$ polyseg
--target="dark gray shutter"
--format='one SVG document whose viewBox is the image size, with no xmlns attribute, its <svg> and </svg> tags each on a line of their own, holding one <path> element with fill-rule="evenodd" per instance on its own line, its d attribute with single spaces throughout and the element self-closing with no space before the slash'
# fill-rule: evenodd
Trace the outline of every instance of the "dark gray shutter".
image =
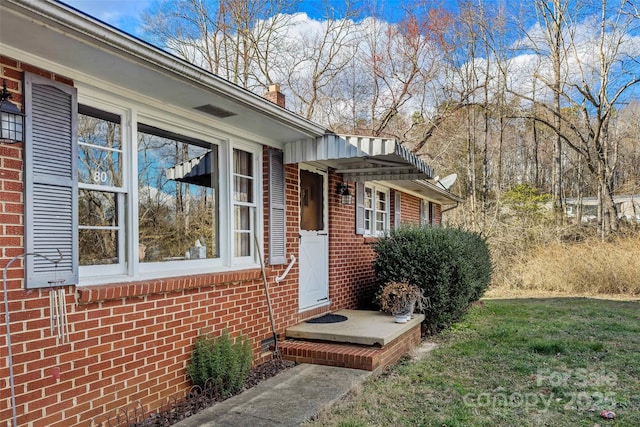
<svg viewBox="0 0 640 427">
<path fill-rule="evenodd" d="M 394 190 L 394 228 L 398 228 L 401 224 L 401 194 L 398 190 Z"/>
<path fill-rule="evenodd" d="M 355 234 L 361 235 L 365 234 L 365 189 L 364 183 L 360 182 L 356 182 L 355 186 L 356 190 L 356 204 L 355 227 Z"/>
<path fill-rule="evenodd" d="M 25 158 L 25 252 L 42 255 L 54 260 L 59 258 L 58 249 L 64 258 L 56 265 L 41 256 L 28 256 L 25 263 L 26 287 L 30 288 L 47 287 L 50 280 L 65 279 L 64 285 L 78 284 L 77 177 L 76 169 L 77 149 L 77 95 L 76 88 L 25 72 L 24 86 L 26 121 Z"/>
<path fill-rule="evenodd" d="M 286 264 L 286 207 L 285 176 L 283 158 L 283 152 L 279 150 L 271 149 L 268 151 L 269 207 L 269 262 L 271 265 Z"/>
</svg>

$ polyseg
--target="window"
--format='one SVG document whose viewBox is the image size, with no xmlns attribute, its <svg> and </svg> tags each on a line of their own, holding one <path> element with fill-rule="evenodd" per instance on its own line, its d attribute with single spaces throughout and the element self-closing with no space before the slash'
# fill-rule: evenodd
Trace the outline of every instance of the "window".
<svg viewBox="0 0 640 427">
<path fill-rule="evenodd" d="M 237 149 L 233 149 L 233 179 L 234 241 L 234 257 L 238 258 L 243 257 L 249 257 L 253 258 L 253 246 L 256 210 L 256 203 L 254 193 L 254 162 L 252 153 Z"/>
<path fill-rule="evenodd" d="M 118 266 L 118 272 L 124 272 L 124 251 L 125 245 L 124 216 L 126 200 L 126 193 L 123 186 L 123 149 L 120 116 L 80 105 L 78 109 L 78 162 L 77 166 L 78 182 L 78 224 L 79 258 L 80 266 L 108 266 L 113 273 L 114 266 Z"/>
<path fill-rule="evenodd" d="M 132 135 L 133 147 L 127 148 L 123 143 L 120 116 L 81 106 L 79 118 L 81 131 L 78 159 L 81 263 L 84 278 L 116 275 L 115 265 L 121 266 L 116 274 L 153 276 L 171 274 L 184 268 L 202 271 L 202 264 L 212 269 L 255 262 L 255 246 L 260 182 L 258 182 L 260 163 L 257 146 L 246 144 L 247 150 L 212 143 L 139 122 Z M 125 173 L 127 158 L 132 155 L 137 156 L 135 170 L 128 179 Z M 229 182 L 229 188 L 221 191 L 219 182 Z M 225 156 L 225 163 L 228 167 L 220 168 L 220 156 Z"/>
<path fill-rule="evenodd" d="M 25 247 L 54 258 L 61 252 L 64 259 L 52 272 L 70 283 L 78 283 L 78 269 L 82 278 L 81 285 L 217 271 L 256 263 L 255 238 L 260 235 L 262 207 L 262 153 L 260 145 L 242 141 L 210 139 L 208 126 L 191 123 L 186 135 L 136 121 L 142 113 L 116 106 L 111 100 L 83 95 L 90 105 L 78 105 L 75 89 L 29 74 L 25 94 L 32 108 L 33 123 L 27 131 L 25 155 L 26 227 Z M 46 287 L 52 271 L 44 262 L 27 264 L 27 287 Z M 283 163 L 274 162 L 268 174 L 284 178 Z M 156 118 L 147 118 L 152 123 L 164 123 Z M 283 199 L 275 208 L 284 210 Z"/>
<path fill-rule="evenodd" d="M 421 199 L 420 202 L 420 224 L 422 225 L 426 225 L 430 224 L 429 215 L 429 203 L 427 200 Z"/>
<path fill-rule="evenodd" d="M 437 212 L 437 204 L 423 199 L 422 198 L 420 206 L 420 221 L 422 225 L 426 225 L 437 226 L 437 220 L 436 222 Z"/>
<path fill-rule="evenodd" d="M 175 134 L 147 125 L 139 124 L 137 137 L 138 145 L 137 195 L 138 201 L 138 262 L 143 263 L 215 258 L 219 257 L 217 205 L 218 207 L 218 156 L 217 147 L 205 142 Z"/>
<path fill-rule="evenodd" d="M 389 194 L 388 190 L 372 186 L 364 186 L 364 226 L 366 235 L 383 235 L 389 229 Z"/>
</svg>

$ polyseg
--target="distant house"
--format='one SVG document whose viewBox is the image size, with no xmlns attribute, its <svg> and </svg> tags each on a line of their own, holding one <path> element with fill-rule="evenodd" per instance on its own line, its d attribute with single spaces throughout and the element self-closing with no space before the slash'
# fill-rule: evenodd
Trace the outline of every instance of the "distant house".
<svg viewBox="0 0 640 427">
<path fill-rule="evenodd" d="M 595 221 L 597 217 L 598 201 L 596 197 L 586 197 L 582 198 L 568 198 L 564 200 L 565 208 L 565 212 L 568 218 L 574 218 L 581 213 L 581 222 L 586 222 Z M 618 195 L 613 197 L 615 203 L 619 218 L 631 221 L 640 222 L 640 194 L 638 195 Z"/>
<path fill-rule="evenodd" d="M 270 322 L 264 294 L 260 258 L 262 253 L 271 290 L 277 334 L 311 316 L 344 308 L 359 308 L 373 299 L 372 242 L 402 222 L 440 224 L 443 206 L 456 204 L 460 199 L 434 183 L 432 168 L 392 139 L 330 134 L 324 127 L 288 111 L 277 86 L 270 89 L 267 100 L 55 1 L 3 0 L 0 6 L 0 76 L 25 114 L 25 142 L 0 144 L 1 267 L 25 252 L 62 260 L 57 265 L 37 255 L 19 259 L 8 269 L 5 298 L 10 314 L 12 366 L 19 426 L 87 426 L 93 417 L 138 400 L 151 410 L 173 395 L 188 390 L 185 368 L 195 339 L 202 329 L 242 334 L 250 338 L 256 363 L 269 358 Z M 12 419 L 7 340 L 0 338 L 0 421 Z M 56 314 L 50 301 L 56 286 L 67 310 L 66 340 L 58 339 L 50 320 Z M 285 279 L 276 284 L 294 255 L 296 262 Z"/>
</svg>

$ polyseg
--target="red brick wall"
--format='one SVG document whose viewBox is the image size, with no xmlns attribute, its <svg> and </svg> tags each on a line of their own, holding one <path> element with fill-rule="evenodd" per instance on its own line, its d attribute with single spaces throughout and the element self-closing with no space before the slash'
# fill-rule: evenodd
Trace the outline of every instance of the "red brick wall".
<svg viewBox="0 0 640 427">
<path fill-rule="evenodd" d="M 280 337 L 284 337 L 284 328 L 298 322 L 298 262 L 294 265 L 284 280 L 277 285 L 274 279 L 285 271 L 288 264 L 269 266 L 269 238 L 268 209 L 269 203 L 268 156 L 268 150 L 266 146 L 263 150 L 263 186 L 264 208 L 264 252 L 263 257 L 265 266 L 270 273 L 268 277 L 269 293 L 277 330 Z M 298 199 L 298 167 L 294 165 L 285 165 L 285 172 L 286 216 L 287 226 L 286 250 L 287 264 L 292 254 L 298 259 L 299 210 Z"/>
<path fill-rule="evenodd" d="M 171 396 L 182 396 L 189 386 L 184 372 L 194 340 L 203 329 L 217 333 L 227 328 L 232 335 L 244 334 L 252 341 L 255 355 L 259 359 L 259 342 L 271 335 L 260 269 L 240 272 L 206 275 L 92 288 L 67 287 L 66 298 L 69 315 L 70 336 L 68 343 L 59 344 L 49 331 L 48 291 L 25 291 L 16 286 L 10 291 L 12 343 L 19 423 L 46 426 L 86 425 L 91 418 L 138 400 L 149 410 L 157 408 Z M 2 385 L 2 402 L 0 418 L 7 420 L 10 416 L 8 401 L 9 391 L 6 380 Z M 2 378 L 8 379 L 8 368 L 3 357 Z M 74 292 L 78 293 L 78 304 L 74 304 Z M 60 379 L 54 377 L 55 369 L 60 371 Z"/>
<path fill-rule="evenodd" d="M 275 277 L 283 273 L 288 264 L 276 266 L 272 270 L 272 275 L 269 279 L 269 286 L 272 306 L 275 317 L 276 325 L 280 339 L 284 337 L 284 329 L 299 322 L 298 308 L 298 282 L 299 272 L 297 261 L 284 280 L 278 284 L 275 283 Z M 298 165 L 285 165 L 286 195 L 286 210 L 287 232 L 286 254 L 288 262 L 291 255 L 299 258 L 299 213 L 298 194 L 299 190 L 298 181 Z"/>
<path fill-rule="evenodd" d="M 405 223 L 409 223 L 420 224 L 420 209 L 421 199 L 412 195 L 405 193 L 401 193 L 401 222 Z"/>
<path fill-rule="evenodd" d="M 232 335 L 246 334 L 253 345 L 255 362 L 260 362 L 270 355 L 260 353 L 260 342 L 272 336 L 262 277 L 260 269 L 172 278 L 90 287 L 65 287 L 70 335 L 69 343 L 61 344 L 49 332 L 49 290 L 23 290 L 23 262 L 19 259 L 8 272 L 8 294 L 18 425 L 43 426 L 88 426 L 92 418 L 139 400 L 147 411 L 156 410 L 171 396 L 183 397 L 189 386 L 185 370 L 195 338 L 204 329 L 218 333 L 227 327 Z M 0 268 L 4 268 L 10 259 L 24 252 L 23 144 L 0 144 Z M 286 265 L 270 267 L 266 268 L 278 334 L 283 337 L 285 328 L 298 322 L 297 267 L 293 268 L 286 280 L 276 285 L 273 277 L 283 272 Z M 298 172 L 296 166 L 287 166 L 288 255 L 298 255 Z M 69 84 L 69 80 L 1 56 L 0 78 L 6 78 L 8 88 L 15 94 L 14 101 L 20 103 L 22 70 L 27 70 Z M 0 420 L 12 420 L 7 342 L 3 327 L 0 336 Z M 265 201 L 268 196 L 268 187 L 265 183 Z"/>
<path fill-rule="evenodd" d="M 337 175 L 332 172 L 329 177 L 329 296 L 332 303 L 331 310 L 346 308 L 353 309 L 371 307 L 375 292 L 374 282 L 375 278 L 372 266 L 375 256 L 373 245 L 378 238 L 355 235 L 355 201 L 350 205 L 341 205 L 341 199 L 335 193 L 336 185 L 343 180 Z M 402 222 L 420 223 L 420 198 L 401 192 L 400 213 Z M 390 223 L 393 227 L 395 211 L 394 196 L 395 189 L 390 194 L 391 205 L 390 214 Z M 351 193 L 355 194 L 354 183 L 349 184 Z"/>
<path fill-rule="evenodd" d="M 400 193 L 401 197 L 401 203 L 400 214 L 402 223 L 407 223 L 420 224 L 420 211 L 421 199 L 415 196 L 395 190 L 392 190 L 391 195 L 391 211 L 390 216 L 393 227 L 393 222 L 395 218 L 395 205 L 394 201 L 395 193 Z M 435 221 L 437 226 L 441 224 L 442 215 L 441 211 L 443 207 L 439 204 L 435 204 L 436 216 Z M 431 213 L 427 211 L 426 215 L 431 215 Z"/>
<path fill-rule="evenodd" d="M 344 308 L 354 309 L 365 307 L 371 304 L 374 294 L 372 262 L 374 258 L 373 243 L 376 238 L 365 238 L 364 236 L 355 234 L 355 191 L 353 183 L 349 184 L 350 191 L 354 196 L 354 200 L 351 205 L 341 205 L 341 199 L 335 192 L 337 184 L 343 180 L 332 172 L 329 176 L 329 296 L 332 310 Z"/>
</svg>

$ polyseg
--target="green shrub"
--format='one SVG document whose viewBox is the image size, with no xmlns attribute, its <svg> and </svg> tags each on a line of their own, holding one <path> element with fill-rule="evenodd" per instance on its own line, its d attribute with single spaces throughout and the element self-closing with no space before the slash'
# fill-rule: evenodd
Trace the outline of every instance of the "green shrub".
<svg viewBox="0 0 640 427">
<path fill-rule="evenodd" d="M 479 299 L 490 284 L 492 266 L 488 248 L 484 239 L 475 233 L 453 228 L 434 228 L 430 226 L 404 225 L 392 231 L 387 237 L 379 240 L 374 247 L 377 255 L 374 264 L 378 293 L 387 282 L 404 281 L 422 288 L 428 304 L 424 309 L 426 325 L 434 331 L 444 329 L 463 315 L 470 303 Z"/>
<path fill-rule="evenodd" d="M 212 379 L 222 395 L 227 397 L 240 391 L 244 386 L 252 361 L 252 351 L 250 343 L 245 337 L 241 336 L 233 340 L 226 329 L 220 336 L 212 337 L 207 333 L 202 334 L 196 341 L 190 362 L 187 368 L 187 373 L 193 384 L 204 388 L 207 379 Z"/>
</svg>

